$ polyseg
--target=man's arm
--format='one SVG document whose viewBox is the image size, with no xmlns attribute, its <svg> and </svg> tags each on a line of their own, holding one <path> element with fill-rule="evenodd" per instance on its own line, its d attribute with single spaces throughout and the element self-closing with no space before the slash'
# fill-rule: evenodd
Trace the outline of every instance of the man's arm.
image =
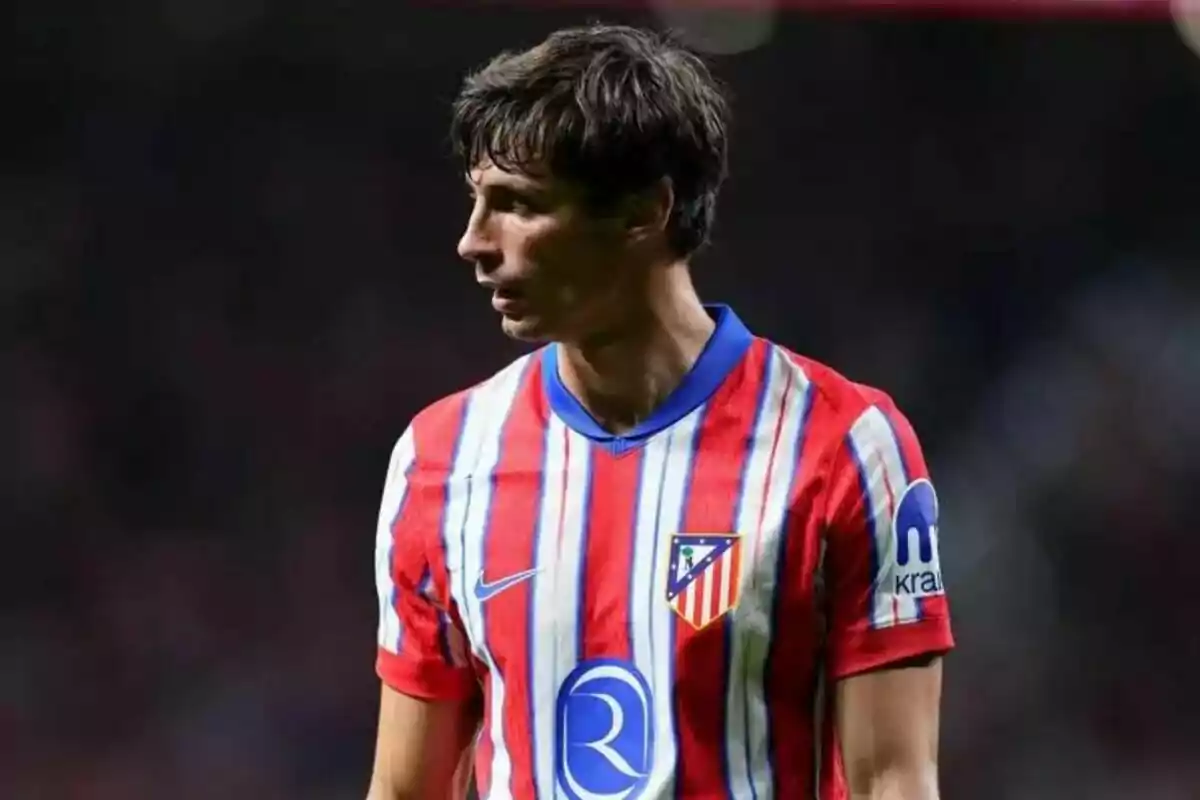
<svg viewBox="0 0 1200 800">
<path fill-rule="evenodd" d="M 937 498 L 919 444 L 908 422 L 883 395 L 854 420 L 830 461 L 825 564 L 829 610 L 828 670 L 834 686 L 834 720 L 846 776 L 853 800 L 937 800 L 937 758 L 942 655 L 953 646 L 938 550 Z"/>
<path fill-rule="evenodd" d="M 423 700 L 403 694 L 384 684 L 382 688 L 375 756 L 368 800 L 439 800 L 465 796 L 469 774 L 470 745 L 479 722 L 479 704 L 468 701 L 439 701 Z"/>
<path fill-rule="evenodd" d="M 471 741 L 481 719 L 480 689 L 469 660 L 466 632 L 453 608 L 440 533 L 445 499 L 446 469 L 436 451 L 440 430 L 430 425 L 422 425 L 420 416 L 399 440 L 393 452 L 378 519 L 375 570 L 380 614 L 376 666 L 382 685 L 374 765 L 368 800 L 448 800 L 465 797 Z"/>
<path fill-rule="evenodd" d="M 938 798 L 937 760 L 941 674 L 941 658 L 923 657 L 847 678 L 838 683 L 835 696 L 835 718 L 851 800 L 934 800 Z"/>
</svg>

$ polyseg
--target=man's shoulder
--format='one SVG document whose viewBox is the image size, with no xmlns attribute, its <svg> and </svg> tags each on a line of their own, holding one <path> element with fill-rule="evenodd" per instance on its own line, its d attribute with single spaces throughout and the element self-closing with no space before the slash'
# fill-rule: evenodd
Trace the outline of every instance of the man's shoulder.
<svg viewBox="0 0 1200 800">
<path fill-rule="evenodd" d="M 813 358 L 803 355 L 775 342 L 769 343 L 787 358 L 802 372 L 812 388 L 813 402 L 824 407 L 822 416 L 847 428 L 868 409 L 875 407 L 891 412 L 896 406 L 889 394 L 880 388 L 853 380 L 832 367 Z"/>
<path fill-rule="evenodd" d="M 484 379 L 440 397 L 422 408 L 412 419 L 408 430 L 418 441 L 418 452 L 443 451 L 450 452 L 460 434 L 467 413 L 501 417 L 507 414 L 521 379 L 536 360 L 539 350 L 518 357 Z"/>
</svg>

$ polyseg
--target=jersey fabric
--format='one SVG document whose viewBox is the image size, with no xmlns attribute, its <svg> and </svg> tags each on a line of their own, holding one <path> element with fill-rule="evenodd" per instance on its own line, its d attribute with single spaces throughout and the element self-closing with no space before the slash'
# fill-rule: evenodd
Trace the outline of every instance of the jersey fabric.
<svg viewBox="0 0 1200 800">
<path fill-rule="evenodd" d="M 937 499 L 911 425 L 887 396 L 750 333 L 728 307 L 713 306 L 716 330 L 694 367 L 659 410 L 627 436 L 605 432 L 559 381 L 554 345 L 521 358 L 493 377 L 422 410 L 400 438 L 392 455 L 379 518 L 375 561 L 380 615 L 377 672 L 396 691 L 428 700 L 482 697 L 483 720 L 474 751 L 474 772 L 482 799 L 847 798 L 825 682 L 911 657 L 950 650 L 953 643 L 937 551 Z"/>
</svg>

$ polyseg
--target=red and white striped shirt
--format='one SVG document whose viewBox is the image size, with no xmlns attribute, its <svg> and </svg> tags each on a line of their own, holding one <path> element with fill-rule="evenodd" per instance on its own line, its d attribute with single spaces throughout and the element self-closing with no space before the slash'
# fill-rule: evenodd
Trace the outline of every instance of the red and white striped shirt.
<svg viewBox="0 0 1200 800">
<path fill-rule="evenodd" d="M 378 674 L 396 691 L 423 698 L 458 699 L 482 692 L 484 716 L 474 755 L 480 797 L 590 800 L 628 798 L 845 798 L 847 794 L 823 682 L 953 645 L 937 552 L 937 501 L 917 439 L 889 397 L 751 334 L 728 307 L 713 307 L 717 330 L 691 372 L 657 412 L 628 436 L 602 430 L 559 381 L 554 345 L 525 356 L 484 382 L 433 404 L 418 415 L 394 447 L 379 518 L 375 560 L 380 607 Z"/>
</svg>

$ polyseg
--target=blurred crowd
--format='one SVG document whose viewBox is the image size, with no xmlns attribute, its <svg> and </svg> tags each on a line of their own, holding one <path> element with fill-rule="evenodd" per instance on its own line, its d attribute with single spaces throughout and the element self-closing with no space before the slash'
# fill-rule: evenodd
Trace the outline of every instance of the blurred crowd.
<svg viewBox="0 0 1200 800">
<path fill-rule="evenodd" d="M 468 31 L 454 14 L 369 4 L 332 19 L 302 3 L 285 14 L 264 4 L 173 3 L 62 17 L 23 1 L 7 47 L 11 131 L 0 197 L 0 295 L 10 331 L 3 348 L 5 567 L 0 596 L 0 797 L 36 800 L 362 798 L 375 724 L 373 526 L 389 450 L 411 415 L 425 402 L 483 376 L 513 355 L 452 249 L 466 205 L 444 142 L 445 108 L 463 71 L 498 49 L 529 43 L 577 14 L 481 10 Z M 948 665 L 941 754 L 945 796 L 984 799 L 1200 798 L 1200 696 L 1193 687 L 1200 640 L 1194 633 L 1195 489 L 1200 473 L 1200 66 L 1167 23 L 1009 23 L 783 17 L 756 49 L 714 61 L 736 98 L 735 155 L 714 244 L 695 266 L 703 294 L 733 303 L 753 328 L 894 395 L 920 431 L 943 499 L 942 547 L 960 647 Z"/>
</svg>

